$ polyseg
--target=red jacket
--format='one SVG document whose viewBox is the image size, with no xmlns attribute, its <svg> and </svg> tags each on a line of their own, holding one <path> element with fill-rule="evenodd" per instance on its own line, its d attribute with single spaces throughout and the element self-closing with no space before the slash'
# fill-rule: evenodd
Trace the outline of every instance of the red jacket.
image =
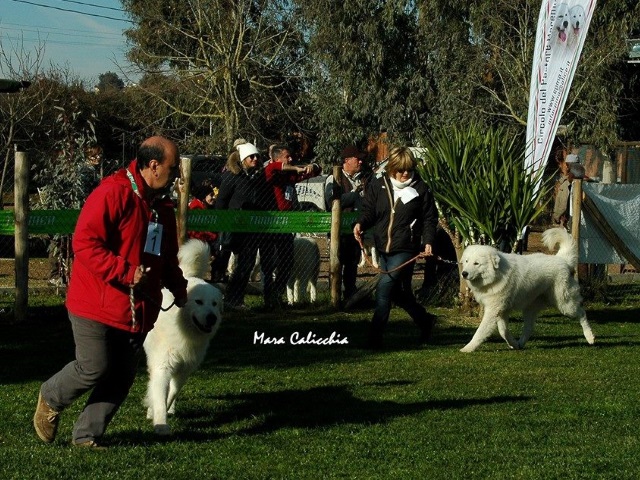
<svg viewBox="0 0 640 480">
<path fill-rule="evenodd" d="M 142 178 L 135 159 L 129 166 L 104 179 L 101 183 L 88 197 L 79 215 L 72 241 L 74 259 L 66 303 L 68 310 L 76 316 L 91 319 L 122 330 L 148 332 L 157 319 L 162 301 L 161 287 L 167 287 L 176 298 L 186 298 L 186 281 L 178 265 L 177 254 L 178 250 L 177 229 L 173 204 L 169 199 L 156 198 L 151 205 L 145 198 L 146 184 Z M 163 226 L 160 256 L 144 252 L 148 226 L 152 215 L 152 206 L 158 216 L 157 222 Z M 130 285 L 133 281 L 135 269 L 141 265 L 149 269 L 146 282 L 135 296 L 135 323 L 132 319 L 130 299 Z M 126 172 L 132 173 L 141 196 L 136 195 Z"/>
<path fill-rule="evenodd" d="M 210 245 L 214 243 L 218 238 L 218 234 L 214 232 L 204 231 L 188 231 L 187 234 L 188 238 L 192 238 L 200 240 L 210 244 Z M 188 204 L 188 208 L 192 210 L 198 210 L 203 209 L 205 210 L 209 208 L 203 201 L 197 198 L 193 198 Z"/>
<path fill-rule="evenodd" d="M 273 161 L 265 167 L 265 174 L 267 181 L 273 188 L 274 193 L 279 211 L 288 211 L 293 209 L 295 204 L 294 199 L 296 198 L 295 191 L 295 183 L 317 176 L 320 172 L 320 168 L 315 168 L 312 174 L 298 173 L 292 170 L 286 171 L 282 169 L 282 162 L 277 161 Z M 289 200 L 287 197 L 286 191 L 288 187 L 294 190 Z"/>
</svg>

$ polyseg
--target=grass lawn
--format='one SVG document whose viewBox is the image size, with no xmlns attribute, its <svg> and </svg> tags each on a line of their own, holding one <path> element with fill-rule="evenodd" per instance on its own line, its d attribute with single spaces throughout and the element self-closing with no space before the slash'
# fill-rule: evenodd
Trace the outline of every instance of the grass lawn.
<svg viewBox="0 0 640 480">
<path fill-rule="evenodd" d="M 73 342 L 64 309 L 35 299 L 26 325 L 0 325 L 0 479 L 268 479 L 388 479 L 636 479 L 640 474 L 640 437 L 638 430 L 640 387 L 640 306 L 632 305 L 607 306 L 592 304 L 587 306 L 597 345 L 589 348 L 577 323 L 546 311 L 525 351 L 511 351 L 497 336 L 470 355 L 458 351 L 471 337 L 477 323 L 453 309 L 437 310 L 440 320 L 431 346 L 416 346 L 417 331 L 403 311 L 394 309 L 385 338 L 387 346 L 381 353 L 362 349 L 371 311 L 335 312 L 326 307 L 277 313 L 253 311 L 247 316 L 227 315 L 201 369 L 189 380 L 178 400 L 177 415 L 170 420 L 175 434 L 169 438 L 156 438 L 141 403 L 147 378 L 143 361 L 131 394 L 114 419 L 104 439 L 110 446 L 106 452 L 86 451 L 69 446 L 72 426 L 81 408 L 82 398 L 63 413 L 58 437 L 52 445 L 43 444 L 34 434 L 31 421 L 40 383 L 73 358 Z M 350 344 L 326 346 L 289 344 L 293 332 L 327 337 L 334 331 Z M 255 332 L 286 340 L 284 345 L 254 345 Z M 511 326 L 517 335 L 522 324 L 515 318 Z"/>
</svg>

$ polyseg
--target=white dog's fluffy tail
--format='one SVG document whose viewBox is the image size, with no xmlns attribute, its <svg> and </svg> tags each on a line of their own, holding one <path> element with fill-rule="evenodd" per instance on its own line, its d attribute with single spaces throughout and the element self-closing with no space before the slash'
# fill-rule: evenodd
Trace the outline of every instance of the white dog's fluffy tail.
<svg viewBox="0 0 640 480">
<path fill-rule="evenodd" d="M 180 267 L 185 277 L 196 277 L 201 279 L 205 279 L 209 275 L 211 262 L 209 245 L 205 242 L 195 239 L 190 239 L 181 246 L 178 253 L 178 258 Z"/>
<path fill-rule="evenodd" d="M 543 242 L 548 249 L 552 251 L 555 249 L 556 245 L 559 245 L 559 249 L 556 255 L 565 259 L 569 264 L 573 270 L 576 267 L 578 259 L 578 248 L 572 236 L 563 228 L 558 227 L 546 230 L 543 234 L 542 237 Z"/>
</svg>

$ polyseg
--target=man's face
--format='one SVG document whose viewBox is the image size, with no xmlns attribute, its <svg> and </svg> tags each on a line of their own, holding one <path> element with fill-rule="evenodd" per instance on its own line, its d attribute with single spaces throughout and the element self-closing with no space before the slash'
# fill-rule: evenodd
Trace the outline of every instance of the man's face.
<svg viewBox="0 0 640 480">
<path fill-rule="evenodd" d="M 350 175 L 352 175 L 360 171 L 362 166 L 362 160 L 356 157 L 349 157 L 344 159 L 343 170 Z"/>
<path fill-rule="evenodd" d="M 179 175 L 180 164 L 179 157 L 176 155 L 167 154 L 163 163 L 158 162 L 155 166 L 155 172 L 157 175 L 156 185 L 153 187 L 156 189 L 162 189 L 171 183 L 173 183 Z"/>
<path fill-rule="evenodd" d="M 275 160 L 285 165 L 291 164 L 292 161 L 292 157 L 289 150 L 282 150 L 279 155 Z"/>
</svg>

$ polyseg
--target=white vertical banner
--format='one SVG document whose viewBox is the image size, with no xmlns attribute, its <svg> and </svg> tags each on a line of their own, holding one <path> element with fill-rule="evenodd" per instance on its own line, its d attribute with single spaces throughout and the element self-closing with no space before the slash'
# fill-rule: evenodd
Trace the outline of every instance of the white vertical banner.
<svg viewBox="0 0 640 480">
<path fill-rule="evenodd" d="M 546 164 L 583 46 L 595 6 L 597 0 L 543 0 L 538 21 L 532 69 L 527 127 L 525 166 L 534 174 Z"/>
</svg>

